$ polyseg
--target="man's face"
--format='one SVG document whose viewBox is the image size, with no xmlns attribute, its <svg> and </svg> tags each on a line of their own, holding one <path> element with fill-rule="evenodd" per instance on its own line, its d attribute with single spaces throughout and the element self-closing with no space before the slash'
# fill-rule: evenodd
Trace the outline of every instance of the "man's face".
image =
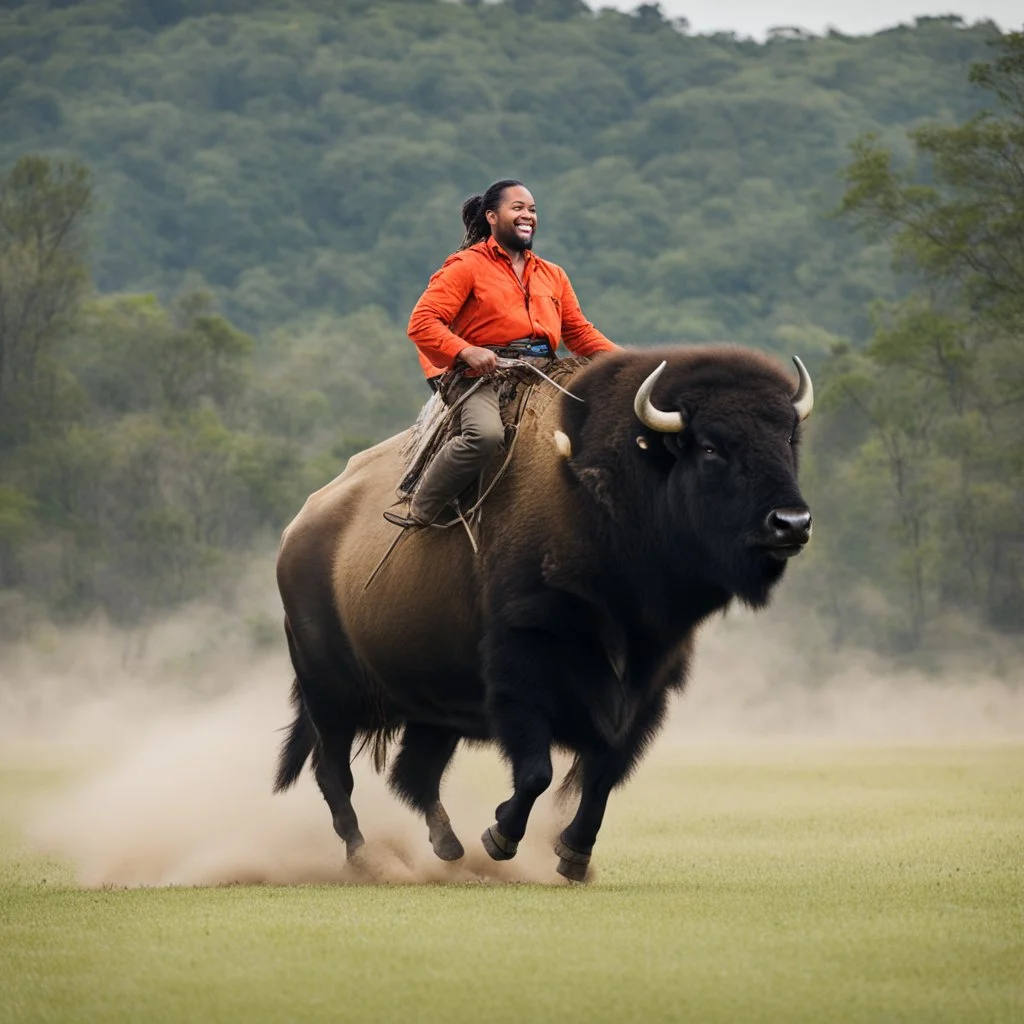
<svg viewBox="0 0 1024 1024">
<path fill-rule="evenodd" d="M 530 191 L 522 186 L 512 186 L 505 190 L 497 210 L 487 212 L 486 216 L 495 240 L 505 249 L 511 251 L 522 251 L 532 249 L 537 223 L 536 204 Z"/>
</svg>

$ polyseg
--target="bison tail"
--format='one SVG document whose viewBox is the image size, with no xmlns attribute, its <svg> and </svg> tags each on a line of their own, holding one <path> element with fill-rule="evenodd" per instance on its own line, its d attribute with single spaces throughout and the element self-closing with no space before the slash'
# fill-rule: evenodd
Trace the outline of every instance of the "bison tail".
<svg viewBox="0 0 1024 1024">
<path fill-rule="evenodd" d="M 564 801 L 571 795 L 580 791 L 582 787 L 582 760 L 577 754 L 563 779 L 559 787 L 556 798 L 560 801 Z"/>
<path fill-rule="evenodd" d="M 287 737 L 281 747 L 274 787 L 274 793 L 283 792 L 296 782 L 314 746 L 316 734 L 303 701 L 297 678 L 292 685 L 291 702 L 296 711 L 296 716 L 289 729 Z"/>
<path fill-rule="evenodd" d="M 353 761 L 369 748 L 371 763 L 376 774 L 381 774 L 385 770 L 391 744 L 394 740 L 398 731 L 398 727 L 386 726 L 381 726 L 367 731 L 352 757 Z"/>
</svg>

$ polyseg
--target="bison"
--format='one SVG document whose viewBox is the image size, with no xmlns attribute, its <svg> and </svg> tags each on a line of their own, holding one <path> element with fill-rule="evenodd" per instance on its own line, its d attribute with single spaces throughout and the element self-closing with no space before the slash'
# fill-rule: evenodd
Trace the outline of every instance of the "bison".
<svg viewBox="0 0 1024 1024">
<path fill-rule="evenodd" d="M 578 809 L 555 846 L 560 874 L 583 880 L 611 791 L 628 777 L 663 722 L 669 696 L 683 687 L 699 623 L 737 599 L 755 609 L 766 605 L 788 562 L 810 540 L 811 514 L 797 483 L 800 424 L 813 408 L 813 385 L 798 358 L 796 384 L 777 362 L 757 351 L 715 346 L 615 352 L 582 365 L 568 380 L 574 401 L 544 383 L 534 388 L 525 406 L 513 460 L 484 505 L 476 554 L 461 530 L 422 529 L 406 535 L 374 578 L 374 571 L 397 534 L 381 517 L 403 472 L 401 434 L 353 457 L 340 477 L 312 495 L 283 534 L 276 568 L 295 679 L 291 695 L 296 715 L 281 749 L 275 791 L 291 786 L 311 754 L 313 771 L 350 857 L 364 843 L 352 804 L 352 746 L 371 743 L 377 770 L 383 770 L 388 743 L 402 736 L 387 779 L 394 794 L 424 815 L 434 852 L 444 860 L 458 859 L 464 852 L 440 800 L 440 782 L 460 739 L 495 741 L 510 765 L 513 791 L 481 838 L 492 859 L 513 858 L 535 801 L 552 781 L 551 749 L 559 747 L 576 755 L 565 785 L 580 792 Z"/>
</svg>

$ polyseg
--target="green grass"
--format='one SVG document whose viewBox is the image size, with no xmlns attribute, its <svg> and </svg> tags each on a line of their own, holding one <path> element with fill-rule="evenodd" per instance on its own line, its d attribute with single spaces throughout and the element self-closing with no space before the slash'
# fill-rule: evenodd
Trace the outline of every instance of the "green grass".
<svg viewBox="0 0 1024 1024">
<path fill-rule="evenodd" d="M 1024 1021 L 1024 746 L 920 748 L 806 748 L 661 754 L 614 800 L 595 858 L 599 875 L 592 886 L 317 886 L 83 891 L 72 886 L 69 867 L 33 857 L 18 841 L 16 825 L 34 794 L 54 784 L 44 772 L 0 771 L 0 1019 L 20 1021 L 510 1021 L 929 1021 Z"/>
</svg>

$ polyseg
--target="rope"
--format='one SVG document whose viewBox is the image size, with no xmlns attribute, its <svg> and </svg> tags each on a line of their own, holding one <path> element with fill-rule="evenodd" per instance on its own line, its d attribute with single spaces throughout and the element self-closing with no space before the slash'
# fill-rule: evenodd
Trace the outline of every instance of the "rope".
<svg viewBox="0 0 1024 1024">
<path fill-rule="evenodd" d="M 518 423 L 513 425 L 513 431 L 504 460 L 486 488 L 469 509 L 463 512 L 456 501 L 450 503 L 455 510 L 457 518 L 445 523 L 432 523 L 428 525 L 432 528 L 446 530 L 460 524 L 464 526 L 467 532 L 474 555 L 479 555 L 478 544 L 473 534 L 469 521 L 475 516 L 478 524 L 483 503 L 503 476 L 510 464 L 513 456 L 519 434 Z"/>
<path fill-rule="evenodd" d="M 529 401 L 529 391 L 521 398 L 514 423 L 510 424 L 512 431 L 504 460 L 484 490 L 470 508 L 463 512 L 457 501 L 450 502 L 457 517 L 446 523 L 430 523 L 427 528 L 447 530 L 459 525 L 463 526 L 475 557 L 479 555 L 479 545 L 473 532 L 472 521 L 479 525 L 483 504 L 503 477 L 510 465 L 518 441 L 520 423 Z M 501 370 L 519 370 L 526 367 L 533 371 L 559 391 L 580 402 L 585 400 L 565 389 L 536 366 L 526 360 L 513 360 L 498 358 L 498 371 L 487 377 L 481 377 L 450 406 L 445 414 L 429 432 L 432 437 L 451 417 L 459 406 L 472 394 L 494 376 L 505 377 Z M 369 588 L 399 544 L 411 531 L 403 529 L 392 542 L 364 585 L 364 591 Z"/>
<path fill-rule="evenodd" d="M 518 369 L 525 366 L 537 374 L 559 391 L 573 399 L 583 403 L 583 399 L 567 390 L 547 375 L 538 367 L 532 363 L 526 360 L 513 360 L 498 358 L 498 365 L 500 369 Z"/>
<path fill-rule="evenodd" d="M 364 592 L 368 589 L 374 580 L 383 568 L 386 562 L 398 545 L 406 535 L 408 531 L 402 529 L 392 542 L 379 562 L 368 578 L 363 588 Z"/>
</svg>

